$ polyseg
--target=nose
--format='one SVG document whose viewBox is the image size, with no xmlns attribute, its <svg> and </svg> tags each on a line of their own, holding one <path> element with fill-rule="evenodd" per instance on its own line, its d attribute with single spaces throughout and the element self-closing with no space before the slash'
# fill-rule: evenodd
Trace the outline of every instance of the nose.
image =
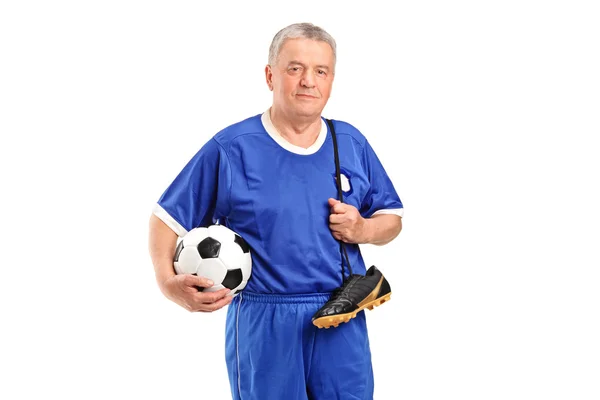
<svg viewBox="0 0 600 400">
<path fill-rule="evenodd" d="M 300 82 L 301 86 L 308 88 L 312 88 L 315 87 L 315 78 L 313 69 L 307 68 L 304 73 Z"/>
</svg>

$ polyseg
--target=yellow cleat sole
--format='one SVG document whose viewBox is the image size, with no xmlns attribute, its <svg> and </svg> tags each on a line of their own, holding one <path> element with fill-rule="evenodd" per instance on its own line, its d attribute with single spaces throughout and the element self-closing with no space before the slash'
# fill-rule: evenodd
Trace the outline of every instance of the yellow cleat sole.
<svg viewBox="0 0 600 400">
<path fill-rule="evenodd" d="M 331 327 L 337 327 L 339 324 L 348 322 L 352 319 L 356 317 L 359 312 L 366 308 L 373 311 L 373 308 L 378 306 L 391 299 L 391 292 L 383 296 L 370 302 L 368 302 L 350 313 L 336 315 L 332 316 L 322 317 L 314 320 L 312 324 L 319 328 L 323 328 L 327 329 Z"/>
</svg>

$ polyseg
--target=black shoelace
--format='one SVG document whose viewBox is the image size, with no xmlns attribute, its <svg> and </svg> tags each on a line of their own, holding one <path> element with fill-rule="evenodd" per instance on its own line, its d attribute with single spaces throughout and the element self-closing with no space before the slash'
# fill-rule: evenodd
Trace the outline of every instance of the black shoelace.
<svg viewBox="0 0 600 400">
<path fill-rule="evenodd" d="M 325 119 L 330 129 L 332 136 L 334 150 L 334 154 L 336 171 L 336 176 L 338 193 L 338 197 L 339 201 L 343 203 L 343 194 L 341 186 L 340 166 L 338 152 L 337 140 L 333 123 L 330 119 Z M 342 280 L 344 286 L 345 284 L 344 260 L 346 262 L 348 269 L 348 278 L 350 278 L 353 274 L 346 248 L 345 243 L 339 239 L 340 247 L 341 258 Z"/>
<path fill-rule="evenodd" d="M 359 278 L 362 276 L 360 275 L 356 275 L 352 274 L 346 279 L 345 279 L 342 285 L 334 290 L 331 295 L 330 299 L 336 299 L 340 297 L 344 294 L 346 289 L 349 285 L 357 280 L 358 279 L 351 279 L 354 278 Z M 346 297 L 348 296 L 343 296 Z"/>
</svg>

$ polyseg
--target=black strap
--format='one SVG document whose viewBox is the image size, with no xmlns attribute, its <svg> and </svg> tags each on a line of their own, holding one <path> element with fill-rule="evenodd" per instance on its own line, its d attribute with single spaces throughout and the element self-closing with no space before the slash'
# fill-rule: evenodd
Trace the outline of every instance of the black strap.
<svg viewBox="0 0 600 400">
<path fill-rule="evenodd" d="M 338 200 L 343 203 L 343 194 L 341 185 L 340 166 L 338 152 L 337 140 L 333 123 L 330 119 L 325 119 L 330 129 L 332 137 L 333 142 L 335 163 L 336 173 L 336 180 L 338 191 Z M 344 255 L 349 272 L 349 276 L 353 274 L 346 248 L 345 243 L 340 240 L 340 246 L 342 272 L 342 281 L 344 281 Z"/>
</svg>

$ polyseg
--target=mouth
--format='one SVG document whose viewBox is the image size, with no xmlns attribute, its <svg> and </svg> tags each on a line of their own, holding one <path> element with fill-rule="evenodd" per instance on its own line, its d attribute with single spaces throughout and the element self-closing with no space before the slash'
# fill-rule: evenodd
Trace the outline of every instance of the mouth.
<svg viewBox="0 0 600 400">
<path fill-rule="evenodd" d="M 310 95 L 306 94 L 296 94 L 296 97 L 307 99 L 317 99 L 317 97 L 315 96 Z"/>
</svg>

